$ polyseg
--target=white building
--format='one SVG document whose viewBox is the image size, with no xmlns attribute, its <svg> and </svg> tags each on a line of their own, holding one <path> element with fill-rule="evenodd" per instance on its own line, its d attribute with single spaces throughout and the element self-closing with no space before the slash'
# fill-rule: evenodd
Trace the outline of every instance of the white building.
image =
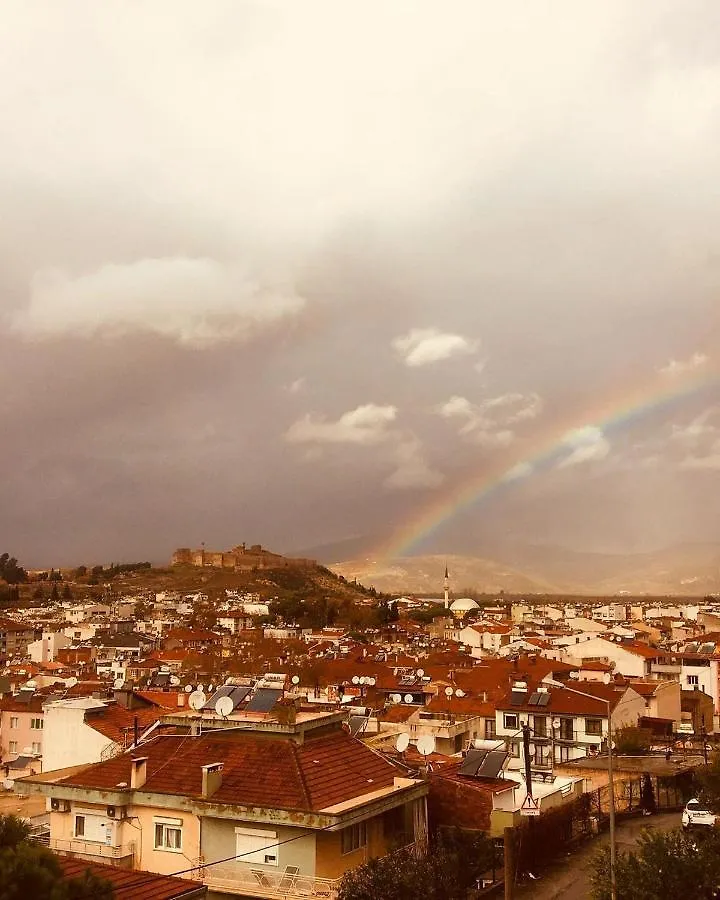
<svg viewBox="0 0 720 900">
<path fill-rule="evenodd" d="M 55 661 L 58 650 L 63 649 L 71 645 L 72 642 L 69 637 L 65 634 L 57 632 L 44 632 L 41 639 L 33 642 L 28 645 L 28 654 L 33 663 L 45 663 Z"/>
</svg>

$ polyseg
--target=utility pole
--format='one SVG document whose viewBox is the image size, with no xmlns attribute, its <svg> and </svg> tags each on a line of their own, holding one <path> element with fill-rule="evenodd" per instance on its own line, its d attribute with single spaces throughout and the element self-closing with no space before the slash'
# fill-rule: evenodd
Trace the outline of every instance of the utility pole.
<svg viewBox="0 0 720 900">
<path fill-rule="evenodd" d="M 523 750 L 525 774 L 526 788 L 528 797 L 532 798 L 532 782 L 530 756 L 530 728 L 529 724 L 525 724 L 522 726 L 523 738 Z"/>
<path fill-rule="evenodd" d="M 701 724 L 701 733 L 703 748 L 704 764 L 707 768 L 708 763 L 707 744 L 706 736 L 705 717 L 702 713 Z"/>
<path fill-rule="evenodd" d="M 514 895 L 516 862 L 515 859 L 515 835 L 513 827 L 504 827 L 504 900 L 512 900 Z"/>
</svg>

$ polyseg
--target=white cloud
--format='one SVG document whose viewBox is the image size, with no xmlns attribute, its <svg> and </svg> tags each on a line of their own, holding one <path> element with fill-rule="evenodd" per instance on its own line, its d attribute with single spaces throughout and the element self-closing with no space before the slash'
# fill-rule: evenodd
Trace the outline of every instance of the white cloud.
<svg viewBox="0 0 720 900">
<path fill-rule="evenodd" d="M 692 356 L 687 359 L 683 360 L 672 359 L 665 365 L 658 370 L 661 374 L 673 377 L 677 377 L 702 367 L 708 363 L 709 358 L 706 354 L 699 352 L 695 352 Z"/>
<path fill-rule="evenodd" d="M 445 333 L 432 329 L 413 329 L 407 334 L 394 339 L 392 343 L 393 348 L 402 356 L 406 365 L 410 367 L 418 367 L 453 357 L 472 354 L 477 349 L 477 342 L 457 334 Z"/>
<path fill-rule="evenodd" d="M 720 408 L 709 408 L 695 418 L 687 425 L 673 424 L 671 436 L 673 440 L 687 445 L 694 446 L 720 433 L 720 427 L 710 421 L 720 413 Z"/>
<path fill-rule="evenodd" d="M 286 389 L 288 393 L 292 394 L 296 394 L 300 393 L 304 390 L 306 383 L 305 377 L 299 377 L 287 385 Z"/>
<path fill-rule="evenodd" d="M 720 443 L 715 445 L 715 450 L 707 455 L 703 456 L 689 455 L 680 463 L 680 468 L 686 470 L 720 470 Z"/>
<path fill-rule="evenodd" d="M 479 404 L 474 404 L 465 397 L 454 395 L 436 409 L 443 418 L 461 420 L 459 434 L 471 438 L 473 442 L 488 447 L 507 447 L 515 440 L 515 432 L 510 426 L 535 418 L 542 410 L 542 401 L 537 394 L 524 395 L 519 393 L 508 393 L 484 401 Z"/>
<path fill-rule="evenodd" d="M 363 405 L 345 413 L 336 421 L 328 421 L 323 418 L 317 418 L 307 415 L 290 426 L 285 435 L 285 439 L 291 443 L 345 444 L 372 445 L 386 441 L 393 433 L 386 427 L 396 419 L 397 408 L 391 405 L 381 406 L 372 403 Z"/>
<path fill-rule="evenodd" d="M 285 289 L 261 284 L 239 266 L 226 266 L 212 259 L 173 257 L 140 260 L 125 264 L 108 264 L 91 273 L 73 276 L 57 269 L 38 272 L 32 279 L 28 306 L 15 314 L 13 325 L 16 332 L 31 338 L 47 338 L 63 335 L 90 337 L 97 335 L 117 337 L 140 332 L 150 332 L 170 338 L 181 344 L 201 346 L 248 338 L 256 331 L 299 312 L 305 301 L 290 288 Z"/>
<path fill-rule="evenodd" d="M 558 468 L 564 468 L 588 462 L 602 460 L 609 454 L 611 447 L 602 430 L 594 426 L 585 426 L 567 433 L 563 439 L 563 443 L 572 451 L 558 463 Z"/>
<path fill-rule="evenodd" d="M 515 465 L 504 474 L 502 478 L 503 481 L 514 481 L 529 476 L 534 470 L 533 465 L 527 462 L 522 462 Z"/>
<path fill-rule="evenodd" d="M 420 442 L 412 436 L 400 442 L 396 449 L 397 467 L 385 481 L 386 486 L 393 489 L 403 490 L 423 488 L 435 488 L 444 482 L 444 475 L 440 472 L 431 468 L 424 458 Z"/>
</svg>

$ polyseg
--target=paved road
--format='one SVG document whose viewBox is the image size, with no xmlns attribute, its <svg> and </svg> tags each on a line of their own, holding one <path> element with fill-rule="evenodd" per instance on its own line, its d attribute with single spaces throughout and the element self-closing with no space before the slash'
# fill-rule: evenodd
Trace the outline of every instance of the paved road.
<svg viewBox="0 0 720 900">
<path fill-rule="evenodd" d="M 574 854 L 545 872 L 539 881 L 518 886 L 516 896 L 525 900 L 586 900 L 590 895 L 590 884 L 588 866 L 592 857 L 598 849 L 608 844 L 610 836 L 606 833 L 590 841 Z M 668 830 L 679 826 L 681 818 L 680 811 L 630 819 L 619 824 L 616 830 L 616 845 L 619 850 L 625 850 L 634 845 L 642 829 L 646 827 L 661 830 Z"/>
</svg>

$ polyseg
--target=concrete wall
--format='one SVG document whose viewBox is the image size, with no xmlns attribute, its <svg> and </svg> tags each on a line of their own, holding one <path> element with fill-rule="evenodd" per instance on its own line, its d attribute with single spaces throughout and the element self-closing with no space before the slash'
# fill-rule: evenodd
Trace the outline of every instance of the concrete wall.
<svg viewBox="0 0 720 900">
<path fill-rule="evenodd" d="M 102 705 L 101 701 L 84 699 L 75 701 L 60 701 L 46 705 L 44 709 L 44 752 L 43 767 L 44 771 L 100 761 L 101 753 L 112 743 L 110 739 L 96 731 L 84 723 L 84 714 L 87 707 Z"/>
<path fill-rule="evenodd" d="M 299 867 L 299 874 L 305 876 L 316 876 L 316 842 L 315 833 L 306 829 L 273 824 L 267 825 L 239 820 L 216 819 L 204 816 L 201 822 L 201 853 L 205 862 L 211 862 L 232 857 L 236 852 L 236 840 L 235 827 L 241 827 L 268 832 L 268 845 L 278 843 L 276 850 L 279 865 L 266 865 L 253 861 L 245 861 L 241 859 L 234 863 L 223 863 L 223 877 L 233 877 L 226 874 L 236 867 L 238 871 L 248 871 L 252 869 L 265 870 L 272 873 L 282 873 L 288 865 Z"/>
<path fill-rule="evenodd" d="M 160 874 L 170 874 L 197 864 L 200 856 L 200 820 L 196 815 L 173 809 L 133 806 L 131 812 L 137 819 L 133 822 L 135 829 L 127 819 L 123 823 L 123 842 L 134 840 L 138 842 L 139 853 L 136 854 L 136 867 Z M 155 817 L 180 819 L 182 823 L 182 851 L 154 849 Z"/>
<path fill-rule="evenodd" d="M 385 855 L 393 845 L 392 839 L 385 835 L 382 816 L 366 820 L 367 838 L 367 845 L 347 854 L 342 854 L 342 836 L 340 832 L 319 832 L 316 837 L 316 876 L 331 879 L 339 878 L 347 871 L 355 868 L 370 859 Z"/>
</svg>

